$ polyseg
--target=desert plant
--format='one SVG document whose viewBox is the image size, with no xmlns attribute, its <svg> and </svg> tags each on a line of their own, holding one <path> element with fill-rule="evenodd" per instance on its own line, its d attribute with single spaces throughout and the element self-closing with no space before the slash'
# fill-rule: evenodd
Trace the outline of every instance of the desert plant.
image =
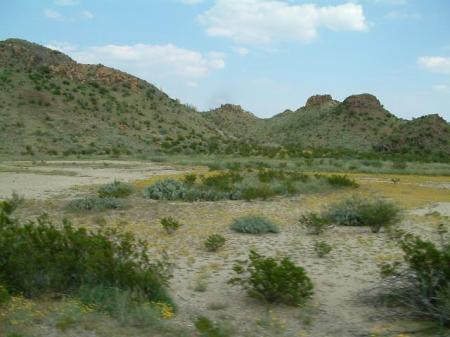
<svg viewBox="0 0 450 337">
<path fill-rule="evenodd" d="M 215 252 L 219 250 L 220 248 L 224 246 L 226 240 L 222 235 L 218 234 L 213 234 L 209 236 L 204 243 L 204 245 L 207 251 L 211 252 Z"/>
<path fill-rule="evenodd" d="M 0 284 L 0 307 L 8 302 L 10 298 L 10 295 L 8 290 L 4 285 Z"/>
<path fill-rule="evenodd" d="M 400 246 L 404 253 L 404 265 L 399 262 L 394 264 L 388 270 L 384 265 L 381 271 L 383 276 L 387 277 L 389 287 L 393 296 L 399 300 L 402 304 L 407 306 L 416 314 L 423 316 L 428 316 L 435 319 L 443 326 L 450 326 L 450 245 L 447 240 L 441 247 L 430 241 L 426 241 L 417 236 L 407 234 L 400 240 Z"/>
<path fill-rule="evenodd" d="M 247 216 L 245 217 L 239 218 L 235 220 L 230 227 L 233 230 L 240 233 L 256 234 L 271 233 L 278 233 L 279 231 L 278 227 L 274 223 L 267 219 L 262 217 L 256 216 Z"/>
<path fill-rule="evenodd" d="M 216 323 L 215 323 L 208 318 L 203 316 L 199 316 L 194 323 L 194 324 L 201 337 L 226 337 L 230 336 L 230 334 L 228 330 L 223 327 Z"/>
<path fill-rule="evenodd" d="M 160 222 L 163 228 L 168 234 L 172 234 L 173 233 L 180 227 L 181 227 L 181 223 L 171 217 L 165 217 L 161 219 Z"/>
<path fill-rule="evenodd" d="M 197 175 L 195 174 L 188 174 L 186 175 L 185 175 L 183 180 L 186 185 L 189 186 L 193 186 L 197 178 Z"/>
<path fill-rule="evenodd" d="M 287 257 L 283 258 L 280 262 L 270 257 L 265 257 L 251 250 L 249 256 L 249 260 L 241 263 L 236 263 L 233 269 L 238 276 L 228 281 L 232 284 L 237 284 L 243 286 L 251 297 L 262 299 L 270 303 L 283 303 L 293 305 L 302 305 L 313 293 L 313 285 L 306 272 L 302 267 L 296 265 Z"/>
<path fill-rule="evenodd" d="M 355 196 L 335 204 L 330 207 L 324 216 L 329 221 L 338 225 L 347 226 L 369 226 L 373 232 L 378 232 L 383 227 L 388 227 L 399 221 L 401 217 L 400 209 L 392 202 L 382 199 L 366 200 Z"/>
<path fill-rule="evenodd" d="M 332 175 L 326 177 L 326 181 L 331 185 L 337 187 L 351 187 L 355 188 L 359 186 L 359 184 L 355 182 L 355 180 L 349 178 L 345 175 Z"/>
<path fill-rule="evenodd" d="M 316 213 L 309 213 L 305 215 L 302 215 L 299 221 L 300 223 L 304 225 L 308 233 L 311 234 L 318 235 L 322 233 L 330 226 L 329 219 L 320 215 Z"/>
<path fill-rule="evenodd" d="M 35 221 L 22 224 L 18 221 L 12 221 L 7 207 L 2 204 L 0 208 L 0 282 L 6 286 L 11 294 L 19 293 L 28 296 L 37 296 L 43 294 L 67 294 L 75 291 L 81 286 L 112 286 L 141 293 L 146 299 L 153 301 L 170 301 L 165 291 L 169 278 L 169 265 L 166 258 L 152 262 L 146 242 L 137 240 L 131 233 L 122 233 L 112 230 L 89 231 L 84 228 L 76 228 L 66 220 L 59 226 L 54 225 L 46 216 L 40 217 Z"/>
<path fill-rule="evenodd" d="M 328 242 L 322 241 L 316 241 L 314 244 L 314 251 L 316 252 L 317 256 L 321 258 L 324 257 L 329 254 L 332 250 L 332 246 L 327 243 Z"/>
<path fill-rule="evenodd" d="M 276 193 L 268 185 L 264 184 L 261 184 L 263 185 L 245 187 L 242 191 L 242 198 L 248 201 L 259 198 L 265 200 L 275 195 Z"/>
<path fill-rule="evenodd" d="M 178 200 L 183 198 L 187 191 L 186 185 L 179 181 L 171 179 L 165 179 L 160 181 L 159 181 L 148 187 L 144 191 L 144 195 L 146 198 L 160 200 Z"/>
<path fill-rule="evenodd" d="M 111 209 L 121 209 L 125 207 L 125 204 L 120 200 L 113 198 L 88 197 L 87 197 L 84 198 L 76 199 L 70 201 L 66 206 L 67 209 L 71 211 L 101 211 Z"/>
<path fill-rule="evenodd" d="M 118 181 L 114 181 L 114 182 L 104 185 L 98 190 L 98 196 L 101 198 L 123 198 L 128 196 L 132 194 L 133 192 L 133 188 L 130 184 Z"/>
</svg>

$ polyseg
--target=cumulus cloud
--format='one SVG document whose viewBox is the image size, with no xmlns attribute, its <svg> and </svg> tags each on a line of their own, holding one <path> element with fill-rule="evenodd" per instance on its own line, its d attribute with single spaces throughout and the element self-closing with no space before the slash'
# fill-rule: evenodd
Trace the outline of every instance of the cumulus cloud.
<svg viewBox="0 0 450 337">
<path fill-rule="evenodd" d="M 450 93 L 450 85 L 444 84 L 438 84 L 433 87 L 434 90 L 442 93 L 446 93 L 446 94 Z"/>
<path fill-rule="evenodd" d="M 100 63 L 109 66 L 125 71 L 150 81 L 161 79 L 171 79 L 184 81 L 185 84 L 191 87 L 196 87 L 196 81 L 209 75 L 212 71 L 221 69 L 225 67 L 225 55 L 217 52 L 212 52 L 203 54 L 199 52 L 178 47 L 172 44 L 160 45 L 145 44 L 125 45 L 110 45 L 90 47 L 81 49 L 67 43 L 60 43 L 52 42 L 46 46 L 67 53 L 77 61 L 83 63 L 96 64 Z"/>
<path fill-rule="evenodd" d="M 437 73 L 450 74 L 450 57 L 432 56 L 424 56 L 426 57 L 421 57 L 418 59 L 418 63 L 425 68 L 433 72 Z"/>
<path fill-rule="evenodd" d="M 239 44 L 267 44 L 282 41 L 292 41 L 309 42 L 317 38 L 319 28 L 326 28 L 333 31 L 366 31 L 368 27 L 361 4 L 349 3 L 333 6 L 318 6 L 314 4 L 292 4 L 286 1 L 274 0 L 217 0 L 214 6 L 199 16 L 200 23 L 205 27 L 206 33 L 210 36 L 228 38 Z"/>
<path fill-rule="evenodd" d="M 45 9 L 44 11 L 44 15 L 48 18 L 54 20 L 62 20 L 64 17 L 61 13 L 55 10 L 51 9 Z"/>
<path fill-rule="evenodd" d="M 90 20 L 94 18 L 94 17 L 93 13 L 87 10 L 85 10 L 81 12 L 81 18 L 83 19 Z"/>
</svg>

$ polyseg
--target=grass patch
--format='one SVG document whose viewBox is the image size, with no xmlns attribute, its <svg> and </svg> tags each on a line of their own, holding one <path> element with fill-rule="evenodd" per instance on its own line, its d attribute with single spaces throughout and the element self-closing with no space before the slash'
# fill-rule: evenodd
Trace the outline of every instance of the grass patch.
<svg viewBox="0 0 450 337">
<path fill-rule="evenodd" d="M 98 191 L 98 196 L 101 198 L 124 198 L 132 194 L 133 192 L 133 188 L 130 184 L 118 181 L 114 181 L 114 182 L 101 186 Z"/>
<path fill-rule="evenodd" d="M 271 221 L 265 218 L 256 216 L 248 216 L 246 217 L 239 218 L 234 221 L 230 227 L 231 230 L 241 233 L 252 234 L 277 233 L 279 233 L 279 227 Z"/>
</svg>

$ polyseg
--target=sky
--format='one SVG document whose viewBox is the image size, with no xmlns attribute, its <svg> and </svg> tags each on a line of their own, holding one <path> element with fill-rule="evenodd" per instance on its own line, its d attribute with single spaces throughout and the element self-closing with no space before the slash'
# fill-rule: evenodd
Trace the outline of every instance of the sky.
<svg viewBox="0 0 450 337">
<path fill-rule="evenodd" d="M 384 106 L 399 117 L 410 119 L 423 115 L 437 113 L 450 121 L 450 0 L 164 0 L 0 0 L 0 39 L 21 38 L 62 51 L 81 63 L 99 63 L 125 71 L 146 80 L 160 88 L 172 97 L 194 106 L 203 111 L 228 103 L 237 104 L 260 117 L 270 117 L 287 109 L 295 110 L 303 105 L 308 97 L 317 94 L 331 94 L 333 98 L 341 101 L 352 94 L 369 93 L 376 95 Z"/>
</svg>

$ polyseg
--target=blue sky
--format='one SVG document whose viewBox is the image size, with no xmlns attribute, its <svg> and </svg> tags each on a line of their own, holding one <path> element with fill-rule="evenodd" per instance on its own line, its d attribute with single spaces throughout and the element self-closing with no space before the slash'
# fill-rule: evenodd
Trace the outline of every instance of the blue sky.
<svg viewBox="0 0 450 337">
<path fill-rule="evenodd" d="M 239 104 L 261 117 L 269 117 L 286 109 L 298 109 L 310 95 L 328 93 L 340 101 L 352 94 L 368 92 L 376 95 L 388 110 L 406 119 L 436 112 L 450 121 L 450 0 L 323 0 L 319 1 L 307 0 L 95 0 L 0 0 L 0 39 L 18 37 L 61 50 L 79 62 L 88 63 L 100 63 L 126 71 L 153 83 L 175 98 L 204 110 L 226 103 Z"/>
</svg>

